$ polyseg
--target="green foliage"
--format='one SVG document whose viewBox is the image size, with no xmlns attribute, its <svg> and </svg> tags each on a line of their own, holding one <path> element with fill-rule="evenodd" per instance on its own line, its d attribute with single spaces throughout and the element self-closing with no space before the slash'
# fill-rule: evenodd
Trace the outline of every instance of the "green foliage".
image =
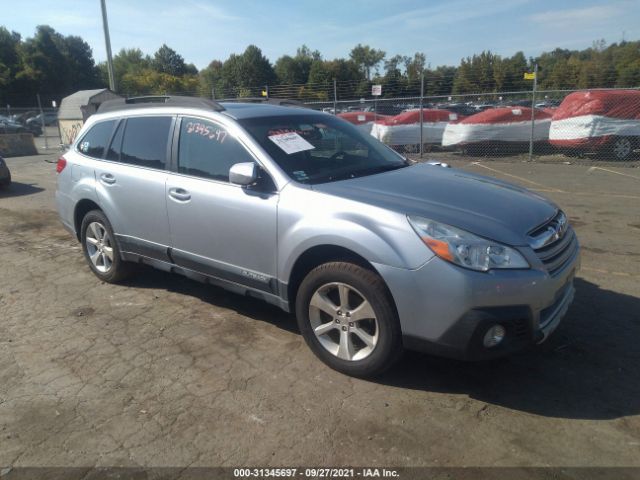
<svg viewBox="0 0 640 480">
<path fill-rule="evenodd" d="M 424 53 L 417 52 L 412 56 L 396 55 L 387 57 L 385 52 L 359 43 L 350 52 L 348 58 L 325 60 L 318 51 L 303 45 L 297 49 L 295 55 L 282 55 L 273 66 L 256 45 L 250 45 L 241 54 L 232 54 L 224 61 L 214 60 L 201 71 L 164 43 L 151 57 L 137 48 L 123 49 L 115 55 L 113 61 L 117 91 L 124 94 L 159 94 L 169 92 L 217 97 L 258 96 L 269 84 L 272 95 L 306 99 L 326 100 L 333 97 L 333 81 L 337 81 L 337 98 L 346 99 L 370 96 L 372 84 L 383 84 L 383 97 L 419 95 L 420 77 L 424 75 L 426 96 L 527 91 L 531 89 L 531 81 L 523 79 L 523 73 L 531 71 L 537 62 L 539 68 L 538 85 L 543 90 L 587 88 L 640 87 L 640 41 L 608 45 L 599 39 L 589 48 L 582 50 L 555 49 L 528 60 L 522 51 L 506 58 L 487 51 L 462 59 L 458 66 L 440 66 L 433 68 L 427 65 Z M 108 84 L 107 63 L 95 64 L 90 46 L 78 36 L 64 36 L 44 24 L 37 27 L 34 36 L 23 40 L 20 35 L 0 26 L 0 102 L 8 104 L 10 99 L 24 99 L 24 104 L 32 104 L 36 93 L 51 93 L 60 98 L 77 90 L 101 87 Z"/>
<path fill-rule="evenodd" d="M 182 56 L 165 44 L 163 44 L 155 53 L 152 62 L 152 66 L 155 71 L 173 76 L 180 76 L 187 73 L 187 67 Z"/>
<path fill-rule="evenodd" d="M 384 59 L 386 55 L 384 51 L 375 49 L 367 45 L 358 44 L 357 46 L 352 49 L 349 55 L 351 60 L 354 62 L 365 76 L 367 80 L 371 79 L 371 70 L 373 69 L 377 71 L 377 67 Z"/>
<path fill-rule="evenodd" d="M 37 92 L 53 92 L 65 94 L 84 88 L 95 88 L 101 84 L 90 46 L 78 36 L 63 36 L 48 26 L 37 26 L 35 36 L 22 41 L 17 33 L 10 33 L 4 28 L 0 28 L 0 83 L 5 84 L 1 92 L 7 95 L 14 94 L 28 95 L 32 104 Z"/>
</svg>

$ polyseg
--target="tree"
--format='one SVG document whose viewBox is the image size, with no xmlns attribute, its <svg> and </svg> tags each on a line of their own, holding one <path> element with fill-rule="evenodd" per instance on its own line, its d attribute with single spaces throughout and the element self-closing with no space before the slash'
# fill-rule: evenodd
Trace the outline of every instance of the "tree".
<svg viewBox="0 0 640 480">
<path fill-rule="evenodd" d="M 223 63 L 218 60 L 212 60 L 205 69 L 201 70 L 199 74 L 201 90 L 205 95 L 215 94 L 215 90 L 221 80 Z"/>
<path fill-rule="evenodd" d="M 408 81 L 410 82 L 414 80 L 419 79 L 426 66 L 426 58 L 425 54 L 420 52 L 416 52 L 412 58 L 408 57 L 404 57 L 405 65 L 405 69 Z"/>
<path fill-rule="evenodd" d="M 308 83 L 312 85 L 327 85 L 332 82 L 334 78 L 330 67 L 328 62 L 322 61 L 317 61 L 312 64 L 308 80 Z"/>
<path fill-rule="evenodd" d="M 249 45 L 241 55 L 233 54 L 223 63 L 221 70 L 221 75 L 218 84 L 226 94 L 225 96 L 235 96 L 241 93 L 245 96 L 249 95 L 250 89 L 254 88 L 255 90 L 264 88 L 264 86 L 275 83 L 276 75 L 268 59 L 263 55 L 261 50 L 256 45 Z"/>
<path fill-rule="evenodd" d="M 7 92 L 12 85 L 12 82 L 20 67 L 20 61 L 18 51 L 21 39 L 19 34 L 15 32 L 9 32 L 5 27 L 0 27 L 0 92 Z M 5 99 L 2 99 L 4 105 Z"/>
<path fill-rule="evenodd" d="M 384 51 L 374 49 L 367 45 L 358 44 L 357 46 L 352 49 L 349 55 L 351 59 L 361 70 L 367 80 L 371 80 L 371 70 L 376 69 L 379 63 L 385 58 L 386 54 Z"/>
<path fill-rule="evenodd" d="M 43 25 L 36 28 L 36 34 L 19 45 L 18 50 L 20 61 L 20 69 L 15 78 L 16 84 L 21 91 L 43 92 L 50 92 L 64 95 L 80 89 L 94 88 L 101 84 L 90 47 L 79 37 L 70 36 L 64 37 L 49 26 Z"/>
<path fill-rule="evenodd" d="M 303 45 L 298 48 L 295 56 L 284 55 L 277 60 L 274 69 L 277 77 L 277 81 L 282 84 L 302 84 L 307 83 L 312 65 L 314 62 L 322 60 L 320 52 L 316 50 L 312 51 L 309 47 Z"/>
<path fill-rule="evenodd" d="M 155 53 L 151 64 L 153 69 L 160 73 L 164 73 L 175 76 L 180 76 L 187 73 L 187 67 L 182 56 L 165 44 L 163 44 Z"/>
<path fill-rule="evenodd" d="M 277 77 L 277 81 L 282 84 L 297 84 L 306 83 L 308 76 L 308 71 L 306 77 L 306 78 L 298 61 L 289 55 L 284 55 L 277 60 L 274 67 L 274 70 Z"/>
</svg>

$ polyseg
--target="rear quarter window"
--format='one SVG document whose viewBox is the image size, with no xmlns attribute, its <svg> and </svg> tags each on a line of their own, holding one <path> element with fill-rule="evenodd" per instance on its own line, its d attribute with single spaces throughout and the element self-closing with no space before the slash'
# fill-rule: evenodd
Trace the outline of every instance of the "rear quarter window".
<svg viewBox="0 0 640 480">
<path fill-rule="evenodd" d="M 82 138 L 78 144 L 77 150 L 90 157 L 99 159 L 103 157 L 104 151 L 109 141 L 115 124 L 115 120 L 111 120 L 98 123 L 91 127 L 87 133 Z"/>
</svg>

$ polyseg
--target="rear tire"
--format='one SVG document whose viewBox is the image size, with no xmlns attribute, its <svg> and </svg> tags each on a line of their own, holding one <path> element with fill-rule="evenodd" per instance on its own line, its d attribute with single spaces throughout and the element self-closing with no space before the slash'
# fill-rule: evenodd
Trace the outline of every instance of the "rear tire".
<svg viewBox="0 0 640 480">
<path fill-rule="evenodd" d="M 382 279 L 376 273 L 354 264 L 343 262 L 332 262 L 318 266 L 307 275 L 301 284 L 296 297 L 296 316 L 301 333 L 311 350 L 328 366 L 345 374 L 357 377 L 370 377 L 380 374 L 392 366 L 402 354 L 401 329 L 390 295 Z"/>
<path fill-rule="evenodd" d="M 108 283 L 117 283 L 129 277 L 133 270 L 133 265 L 122 260 L 112 227 L 109 221 L 101 210 L 92 210 L 84 216 L 81 226 L 81 239 L 82 249 L 86 260 L 93 273 L 101 280 Z"/>
<path fill-rule="evenodd" d="M 632 137 L 625 136 L 621 136 L 615 138 L 610 148 L 611 154 L 616 160 L 620 161 L 624 161 L 629 159 L 633 155 L 634 151 L 634 142 Z"/>
</svg>

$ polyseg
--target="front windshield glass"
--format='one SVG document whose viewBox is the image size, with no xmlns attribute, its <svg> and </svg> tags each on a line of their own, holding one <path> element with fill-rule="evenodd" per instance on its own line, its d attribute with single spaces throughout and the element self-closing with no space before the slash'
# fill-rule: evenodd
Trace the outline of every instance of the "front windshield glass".
<svg viewBox="0 0 640 480">
<path fill-rule="evenodd" d="M 243 126 L 291 178 L 299 182 L 309 184 L 322 183 L 359 177 L 396 169 L 408 166 L 406 160 L 373 138 L 361 132 L 351 124 L 332 116 L 312 114 L 252 118 L 239 121 Z"/>
</svg>

